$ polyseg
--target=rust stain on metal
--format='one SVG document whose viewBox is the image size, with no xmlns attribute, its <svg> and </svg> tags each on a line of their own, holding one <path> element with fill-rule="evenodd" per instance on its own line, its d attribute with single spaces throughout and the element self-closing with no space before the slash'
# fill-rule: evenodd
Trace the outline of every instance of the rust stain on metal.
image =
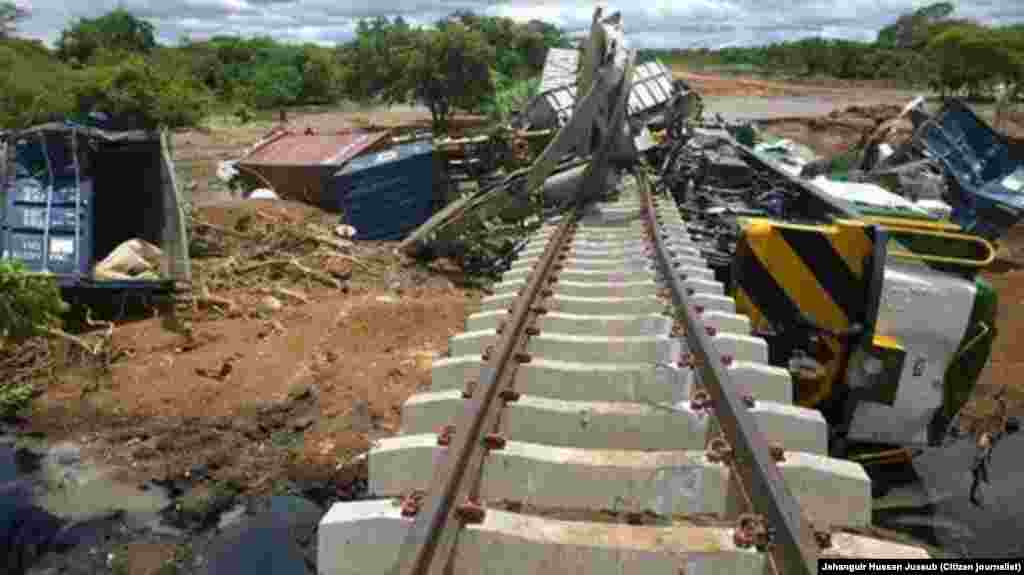
<svg viewBox="0 0 1024 575">
<path fill-rule="evenodd" d="M 328 134 L 308 134 L 286 133 L 260 146 L 241 159 L 240 163 L 252 165 L 300 166 L 314 166 L 318 165 L 339 166 L 376 144 L 387 136 L 387 132 L 367 132 L 353 131 Z"/>
<path fill-rule="evenodd" d="M 708 445 L 706 456 L 709 461 L 713 463 L 720 463 L 727 464 L 731 462 L 734 452 L 732 448 L 725 439 L 719 437 L 711 440 Z"/>
<path fill-rule="evenodd" d="M 257 175 L 261 185 L 269 184 L 281 199 L 301 201 L 325 208 L 322 196 L 328 179 L 351 159 L 365 152 L 381 148 L 388 134 L 384 132 L 366 132 L 353 131 L 333 134 L 302 134 L 291 132 L 282 132 L 257 144 L 239 160 L 238 164 L 244 174 Z"/>
</svg>

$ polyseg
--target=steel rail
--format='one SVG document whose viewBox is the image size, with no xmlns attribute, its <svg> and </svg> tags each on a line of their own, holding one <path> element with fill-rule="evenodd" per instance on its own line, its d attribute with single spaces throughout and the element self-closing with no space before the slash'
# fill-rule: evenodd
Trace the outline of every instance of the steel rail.
<svg viewBox="0 0 1024 575">
<path fill-rule="evenodd" d="M 571 237 L 580 210 L 574 209 L 566 215 L 547 245 L 525 288 L 511 310 L 511 318 L 500 331 L 500 338 L 493 348 L 494 352 L 484 357 L 488 364 L 481 369 L 480 377 L 467 402 L 469 404 L 456 421 L 447 456 L 436 467 L 430 490 L 424 502 L 427 506 L 418 513 L 403 543 L 393 575 L 424 575 L 435 572 L 432 567 L 440 557 L 437 552 L 449 527 L 458 527 L 455 512 L 459 495 L 471 493 L 476 480 L 469 471 L 481 464 L 482 436 L 488 432 L 488 421 L 494 421 L 500 402 L 501 388 L 511 384 L 511 378 L 520 360 L 516 353 L 528 334 L 526 329 L 535 314 L 544 313 L 533 306 L 556 266 L 556 261 L 563 253 L 563 246 Z"/>
<path fill-rule="evenodd" d="M 644 174 L 638 171 L 637 176 L 643 198 L 645 223 L 655 248 L 657 261 L 675 304 L 682 309 L 687 347 L 700 380 L 711 396 L 715 415 L 726 439 L 732 449 L 733 469 L 737 472 L 754 512 L 762 515 L 774 531 L 773 544 L 770 549 L 774 573 L 786 575 L 811 575 L 816 572 L 818 549 L 812 524 L 803 516 L 800 506 L 788 487 L 771 455 L 769 443 L 762 434 L 726 370 L 726 365 L 699 319 L 702 311 L 690 303 L 689 295 L 678 274 L 674 271 L 664 237 L 658 228 L 660 222 L 655 207 L 654 196 Z"/>
</svg>

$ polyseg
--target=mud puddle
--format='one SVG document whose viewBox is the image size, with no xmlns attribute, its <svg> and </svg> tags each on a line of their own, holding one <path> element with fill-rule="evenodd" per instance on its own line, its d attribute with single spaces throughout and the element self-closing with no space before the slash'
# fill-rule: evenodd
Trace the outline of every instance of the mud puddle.
<svg viewBox="0 0 1024 575">
<path fill-rule="evenodd" d="M 0 573 L 15 575 L 93 575 L 97 573 L 120 573 L 131 575 L 311 575 L 316 573 L 316 528 L 330 504 L 338 499 L 336 486 L 283 486 L 272 495 L 249 495 L 229 482 L 213 481 L 200 467 L 193 470 L 190 478 L 157 479 L 138 485 L 118 479 L 113 468 L 90 461 L 74 443 L 47 444 L 44 440 L 0 435 Z M 367 497 L 366 485 L 359 479 L 346 499 Z"/>
<path fill-rule="evenodd" d="M 79 447 L 68 442 L 49 446 L 40 441 L 17 441 L 11 437 L 0 437 L 0 557 L 5 557 L 0 562 L 12 575 L 23 573 L 51 553 L 63 553 L 81 545 L 95 546 L 127 532 L 142 531 L 180 536 L 184 533 L 168 524 L 161 515 L 173 502 L 165 490 L 155 485 L 132 485 L 116 480 L 112 471 L 85 461 Z"/>
</svg>

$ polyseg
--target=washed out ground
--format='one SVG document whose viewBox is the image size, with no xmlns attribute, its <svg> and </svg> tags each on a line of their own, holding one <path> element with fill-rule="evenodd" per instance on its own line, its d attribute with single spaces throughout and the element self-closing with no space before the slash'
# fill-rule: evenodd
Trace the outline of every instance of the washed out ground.
<svg viewBox="0 0 1024 575">
<path fill-rule="evenodd" d="M 338 218 L 298 203 L 256 200 L 223 202 L 197 209 L 195 235 L 211 253 L 193 259 L 195 280 L 206 287 L 178 304 L 177 322 L 156 316 L 117 323 L 109 343 L 109 368 L 98 360 L 63 362 L 65 356 L 83 357 L 77 350 L 58 343 L 52 353 L 58 364 L 53 377 L 37 383 L 43 391 L 27 417 L 10 429 L 22 437 L 42 435 L 50 445 L 73 441 L 85 461 L 113 472 L 113 478 L 125 485 L 161 486 L 180 498 L 169 518 L 174 525 L 199 532 L 222 511 L 263 496 L 294 494 L 321 505 L 364 495 L 366 471 L 355 459 L 375 438 L 396 433 L 400 422 L 400 406 L 408 396 L 429 386 L 431 362 L 445 352 L 448 338 L 460 330 L 480 292 L 443 261 L 427 267 L 394 255 L 391 243 L 350 243 L 339 237 L 329 238 L 327 247 L 305 244 L 291 251 L 305 269 L 325 275 L 311 275 L 275 257 L 234 265 L 232 255 L 275 242 L 280 229 L 333 230 Z M 203 559 L 191 556 L 208 543 L 201 537 L 167 536 L 128 530 L 99 547 L 99 553 L 71 555 L 61 566 L 88 574 L 114 568 L 107 555 L 118 556 L 126 573 L 152 573 L 169 561 L 182 573 L 203 572 Z"/>
<path fill-rule="evenodd" d="M 331 232 L 333 217 L 308 206 L 286 202 L 236 201 L 215 180 L 216 161 L 232 158 L 275 126 L 276 116 L 245 124 L 223 117 L 204 129 L 176 134 L 174 145 L 182 181 L 199 209 L 195 216 L 208 227 L 197 233 L 216 246 L 209 255 L 195 256 L 196 276 L 210 288 L 181 310 L 179 323 L 156 317 L 117 322 L 110 344 L 111 366 L 61 367 L 50 380 L 38 382 L 42 392 L 29 416 L 11 428 L 22 436 L 41 435 L 51 444 L 69 440 L 81 447 L 83 457 L 115 470 L 122 481 L 137 484 L 154 481 L 181 491 L 187 505 L 206 502 L 215 513 L 251 497 L 277 493 L 298 493 L 323 506 L 359 495 L 365 486 L 365 470 L 356 459 L 376 439 L 398 431 L 401 405 L 408 396 L 429 386 L 431 361 L 446 352 L 447 338 L 461 330 L 466 316 L 474 310 L 481 293 L 443 261 L 429 268 L 395 255 L 391 243 L 328 242 L 300 260 L 307 269 L 326 272 L 337 281 L 335 286 L 286 265 L 267 270 L 241 270 L 227 259 L 251 235 L 272 235 L 284 227 Z M 714 104 L 716 98 L 753 95 L 769 103 L 773 97 L 832 97 L 863 108 L 818 119 L 776 122 L 765 129 L 803 142 L 826 156 L 853 144 L 865 129 L 892 112 L 897 100 L 878 108 L 891 94 L 876 86 L 820 86 L 690 75 L 687 79 Z M 1015 405 L 1024 405 L 1024 385 L 1013 375 L 1021 360 L 1017 334 L 1024 335 L 1024 269 L 1024 231 L 1017 229 L 1002 243 L 1000 263 L 986 275 L 1000 293 L 999 339 L 970 410 L 985 415 L 991 408 L 991 394 L 1008 386 Z M 88 572 L 118 572 L 136 575 L 200 572 L 211 535 L 172 536 L 123 532 L 58 564 L 51 573 L 81 565 Z M 429 115 L 417 108 L 386 111 L 290 111 L 291 128 L 328 131 L 357 126 L 428 125 Z M 57 349 L 57 359 L 73 350 Z M 229 492 L 231 503 L 217 497 Z"/>
</svg>

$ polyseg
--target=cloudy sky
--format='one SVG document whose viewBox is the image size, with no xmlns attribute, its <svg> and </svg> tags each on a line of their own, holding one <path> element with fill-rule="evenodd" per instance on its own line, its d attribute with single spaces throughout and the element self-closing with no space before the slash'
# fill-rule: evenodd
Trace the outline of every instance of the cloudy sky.
<svg viewBox="0 0 1024 575">
<path fill-rule="evenodd" d="M 595 3 L 564 0 L 515 0 L 507 3 L 488 0 L 206 0 L 16 0 L 31 9 L 32 17 L 21 25 L 22 33 L 51 43 L 74 17 L 93 17 L 120 6 L 152 21 L 162 41 L 172 43 L 183 37 L 201 38 L 216 34 L 269 35 L 282 40 L 306 41 L 329 44 L 350 40 L 358 18 L 380 15 L 402 15 L 411 22 L 428 23 L 457 9 L 470 9 L 482 14 L 500 15 L 522 20 L 540 18 L 574 31 L 587 29 Z M 635 48 L 710 47 L 758 44 L 809 36 L 823 36 L 872 41 L 878 29 L 894 20 L 900 14 L 931 1 L 907 0 L 633 0 L 607 6 L 622 10 L 627 31 Z M 959 3 L 957 14 L 989 23 L 1024 22 L 1024 0 L 973 0 Z"/>
</svg>

